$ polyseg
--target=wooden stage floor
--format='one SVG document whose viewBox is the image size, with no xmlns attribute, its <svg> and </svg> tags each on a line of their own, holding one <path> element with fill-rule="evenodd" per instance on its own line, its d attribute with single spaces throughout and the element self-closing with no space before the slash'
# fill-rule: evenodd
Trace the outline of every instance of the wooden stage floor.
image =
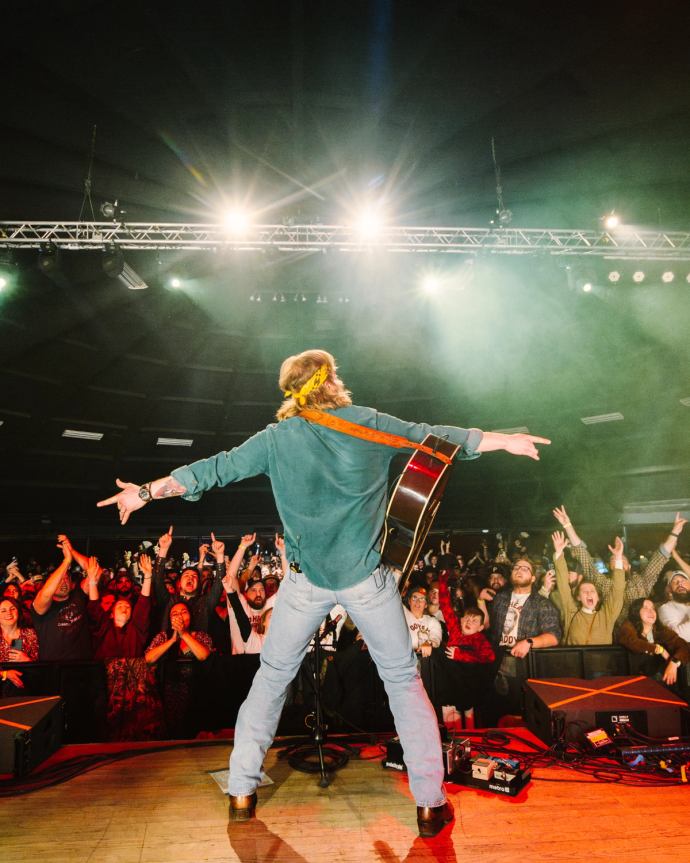
<svg viewBox="0 0 690 863">
<path fill-rule="evenodd" d="M 616 784 L 534 781 L 514 800 L 451 786 L 449 795 L 457 813 L 455 823 L 434 840 L 421 840 L 416 833 L 416 813 L 404 775 L 381 768 L 380 760 L 353 760 L 333 777 L 331 787 L 321 790 L 316 777 L 294 771 L 284 762 L 276 762 L 276 749 L 269 753 L 265 769 L 276 784 L 259 790 L 258 818 L 249 824 L 227 825 L 227 799 L 208 772 L 227 766 L 228 747 L 170 751 L 136 757 L 103 767 L 52 788 L 0 802 L 0 859 L 5 863 L 199 863 L 203 861 L 239 861 L 243 863 L 408 863 L 412 861 L 511 863 L 566 861 L 596 863 L 616 858 L 639 863 L 687 860 L 690 853 L 690 800 L 687 787 L 636 789 Z M 560 768 L 536 772 L 553 780 L 572 775 Z"/>
</svg>

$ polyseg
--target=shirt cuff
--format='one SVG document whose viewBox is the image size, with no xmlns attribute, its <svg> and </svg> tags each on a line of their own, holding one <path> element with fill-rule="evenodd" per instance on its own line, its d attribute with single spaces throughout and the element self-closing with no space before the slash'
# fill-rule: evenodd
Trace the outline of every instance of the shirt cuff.
<svg viewBox="0 0 690 863">
<path fill-rule="evenodd" d="M 476 451 L 483 438 L 483 431 L 476 428 L 471 428 L 467 439 L 461 450 L 462 454 L 462 458 L 469 459 L 478 458 L 481 454 Z"/>
<path fill-rule="evenodd" d="M 188 466 L 184 466 L 174 470 L 171 475 L 174 479 L 186 488 L 187 492 L 182 496 L 184 500 L 193 501 L 199 500 L 203 493 L 196 490 L 199 484 L 192 471 Z"/>
<path fill-rule="evenodd" d="M 663 544 L 659 547 L 659 550 L 666 560 L 670 560 L 671 553 L 666 550 Z"/>
</svg>

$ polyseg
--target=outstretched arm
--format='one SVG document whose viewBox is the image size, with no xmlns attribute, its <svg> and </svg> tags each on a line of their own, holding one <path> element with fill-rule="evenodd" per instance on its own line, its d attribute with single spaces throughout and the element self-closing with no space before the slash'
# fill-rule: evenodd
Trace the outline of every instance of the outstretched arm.
<svg viewBox="0 0 690 863">
<path fill-rule="evenodd" d="M 527 456 L 539 461 L 539 455 L 535 443 L 550 444 L 551 440 L 527 434 L 506 434 L 490 432 L 483 432 L 483 437 L 475 452 L 479 453 L 500 450 L 504 450 L 512 454 Z"/>
<path fill-rule="evenodd" d="M 141 489 L 146 487 L 152 500 L 184 495 L 187 491 L 186 487 L 172 477 L 172 475 L 141 486 L 123 482 L 117 478 L 116 483 L 122 490 L 118 494 L 97 503 L 98 508 L 117 503 L 121 524 L 125 524 L 131 513 L 143 507 L 148 501 L 140 496 Z"/>
</svg>

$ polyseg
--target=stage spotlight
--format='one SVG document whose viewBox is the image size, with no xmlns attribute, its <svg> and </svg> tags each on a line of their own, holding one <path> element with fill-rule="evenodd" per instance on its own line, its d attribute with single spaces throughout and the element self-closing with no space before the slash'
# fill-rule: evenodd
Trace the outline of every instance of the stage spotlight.
<svg viewBox="0 0 690 863">
<path fill-rule="evenodd" d="M 255 301 L 255 297 L 254 294 L 252 294 L 249 299 L 251 300 L 249 301 Z"/>
<path fill-rule="evenodd" d="M 283 294 L 281 294 L 280 302 L 283 303 L 285 303 L 285 298 Z"/>
<path fill-rule="evenodd" d="M 607 230 L 612 230 L 619 226 L 620 220 L 618 216 L 612 211 L 612 212 L 604 217 L 603 218 L 604 225 Z"/>
<path fill-rule="evenodd" d="M 591 291 L 593 287 L 592 283 L 588 281 L 586 281 L 582 286 L 583 291 L 586 292 L 591 292 Z"/>
<path fill-rule="evenodd" d="M 107 201 L 102 203 L 100 207 L 100 211 L 104 217 L 110 219 L 114 218 L 117 212 L 118 202 L 117 200 L 113 203 Z"/>
<path fill-rule="evenodd" d="M 663 282 L 668 283 L 672 282 L 674 278 L 674 273 L 671 271 L 667 271 L 662 274 L 662 278 Z"/>
<path fill-rule="evenodd" d="M 170 281 L 170 286 L 174 288 L 178 288 L 181 287 L 181 281 L 177 278 L 172 278 Z"/>
<path fill-rule="evenodd" d="M 294 298 L 294 302 L 298 302 L 298 294 L 295 294 Z"/>
<path fill-rule="evenodd" d="M 303 293 L 302 295 L 302 301 L 305 302 L 306 302 L 306 298 L 307 299 L 305 295 Z"/>
<path fill-rule="evenodd" d="M 274 294 L 273 301 L 273 302 L 277 302 L 277 294 Z"/>
<path fill-rule="evenodd" d="M 256 302 L 261 302 L 261 295 L 259 294 L 256 299 Z"/>
<path fill-rule="evenodd" d="M 327 304 L 328 303 L 327 296 L 324 295 L 323 300 L 322 299 L 323 304 Z"/>
<path fill-rule="evenodd" d="M 644 272 L 639 270 L 633 273 L 633 279 L 636 283 L 640 283 L 644 280 L 645 276 Z"/>
<path fill-rule="evenodd" d="M 502 209 L 497 212 L 499 222 L 503 225 L 509 224 L 512 218 L 512 212 L 508 209 Z"/>
<path fill-rule="evenodd" d="M 319 295 L 318 294 L 317 300 L 317 304 L 321 304 L 322 302 L 321 296 Z"/>
<path fill-rule="evenodd" d="M 108 277 L 119 279 L 129 290 L 139 290 L 148 288 L 148 286 L 142 278 L 124 261 L 124 257 L 119 249 L 112 244 L 105 250 L 102 262 L 103 269 Z"/>
<path fill-rule="evenodd" d="M 437 277 L 429 276 L 424 279 L 423 285 L 424 289 L 427 293 L 434 293 L 439 289 L 440 283 Z"/>
<path fill-rule="evenodd" d="M 612 283 L 614 283 L 618 282 L 620 278 L 620 274 L 619 272 L 614 270 L 609 273 L 608 278 Z"/>
<path fill-rule="evenodd" d="M 249 225 L 250 220 L 247 214 L 243 210 L 235 209 L 225 213 L 223 220 L 225 226 L 235 233 L 242 233 Z"/>
<path fill-rule="evenodd" d="M 0 290 L 6 286 L 6 281 L 4 278 L 0 277 Z"/>
<path fill-rule="evenodd" d="M 54 243 L 48 243 L 40 247 L 40 251 L 37 262 L 37 266 L 40 271 L 49 276 L 57 270 L 60 264 L 60 251 Z"/>
<path fill-rule="evenodd" d="M 362 213 L 356 225 L 358 231 L 361 235 L 374 236 L 380 231 L 383 226 L 383 222 L 379 214 L 371 210 L 368 210 Z"/>
</svg>

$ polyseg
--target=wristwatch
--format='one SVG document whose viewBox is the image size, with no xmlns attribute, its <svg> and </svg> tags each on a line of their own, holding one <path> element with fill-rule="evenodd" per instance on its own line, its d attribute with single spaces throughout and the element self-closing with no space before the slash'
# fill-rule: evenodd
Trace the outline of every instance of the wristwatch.
<svg viewBox="0 0 690 863">
<path fill-rule="evenodd" d="M 526 642 L 530 645 L 530 648 L 532 648 L 534 644 L 533 639 L 531 638 L 525 638 Z"/>
<path fill-rule="evenodd" d="M 140 499 L 146 503 L 150 502 L 153 498 L 151 492 L 151 482 L 141 486 L 138 493 Z"/>
<path fill-rule="evenodd" d="M 681 660 L 677 659 L 671 659 L 672 662 L 678 667 L 680 667 L 682 663 L 681 664 Z"/>
</svg>

